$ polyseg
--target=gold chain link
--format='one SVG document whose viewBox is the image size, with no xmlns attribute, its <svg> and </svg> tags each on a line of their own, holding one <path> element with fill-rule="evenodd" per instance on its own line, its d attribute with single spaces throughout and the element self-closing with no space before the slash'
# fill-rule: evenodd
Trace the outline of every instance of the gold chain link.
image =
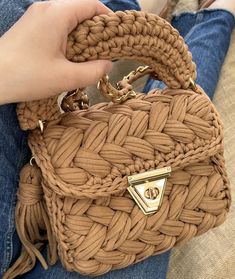
<svg viewBox="0 0 235 279">
<path fill-rule="evenodd" d="M 89 106 L 89 99 L 87 95 L 82 89 L 78 88 L 78 89 L 71 91 L 69 91 L 65 97 L 63 99 L 61 105 L 62 110 L 66 112 L 70 111 L 74 111 L 78 109 L 87 109 Z"/>
<path fill-rule="evenodd" d="M 97 87 L 101 92 L 104 97 L 110 100 L 115 103 L 121 103 L 128 99 L 135 98 L 137 93 L 131 88 L 125 93 L 121 92 L 124 86 L 120 85 L 124 80 L 125 84 L 130 84 L 138 73 L 145 74 L 150 73 L 152 69 L 148 66 L 140 66 L 135 70 L 131 71 L 128 75 L 124 76 L 123 80 L 117 84 L 117 89 L 113 87 L 109 81 L 109 77 L 110 76 L 106 75 L 98 82 Z M 85 92 L 81 89 L 77 89 L 67 93 L 67 94 L 63 99 L 61 106 L 64 111 L 73 111 L 77 109 L 86 109 L 89 105 L 89 101 L 88 97 Z M 201 94 L 202 92 L 195 82 L 191 77 L 190 80 L 190 88 L 197 93 Z"/>
<path fill-rule="evenodd" d="M 123 80 L 129 80 L 135 76 L 138 72 L 142 73 L 151 68 L 148 66 L 140 66 L 135 70 L 131 71 L 127 76 L 124 76 Z"/>
</svg>

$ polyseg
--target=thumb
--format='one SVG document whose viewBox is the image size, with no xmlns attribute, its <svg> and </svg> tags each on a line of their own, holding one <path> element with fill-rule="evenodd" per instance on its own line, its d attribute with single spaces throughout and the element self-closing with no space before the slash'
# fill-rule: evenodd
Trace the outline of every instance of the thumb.
<svg viewBox="0 0 235 279">
<path fill-rule="evenodd" d="M 67 91 L 72 90 L 77 88 L 81 88 L 97 83 L 104 75 L 109 73 L 112 69 L 112 62 L 107 60 L 95 60 L 93 61 L 78 63 L 67 61 L 62 64 L 61 69 L 63 69 L 61 75 L 63 76 L 60 78 L 61 84 L 61 90 L 63 91 Z"/>
</svg>

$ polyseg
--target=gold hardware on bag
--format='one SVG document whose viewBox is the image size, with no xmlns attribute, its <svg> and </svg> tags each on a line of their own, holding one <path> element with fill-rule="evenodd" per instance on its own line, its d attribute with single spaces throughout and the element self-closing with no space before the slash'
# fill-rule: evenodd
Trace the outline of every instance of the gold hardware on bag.
<svg viewBox="0 0 235 279">
<path fill-rule="evenodd" d="M 35 163 L 35 158 L 36 157 L 32 156 L 29 162 L 29 163 L 32 167 L 34 165 L 33 160 Z"/>
<path fill-rule="evenodd" d="M 97 87 L 97 89 L 100 90 L 103 96 L 108 99 L 115 103 L 121 103 L 128 99 L 135 98 L 136 96 L 136 92 L 133 90 L 128 90 L 125 94 L 121 94 L 119 91 L 119 89 L 115 89 L 111 84 L 109 81 L 109 77 L 110 76 L 106 75 L 98 82 Z M 107 89 L 106 90 L 102 90 L 101 88 L 103 87 Z"/>
<path fill-rule="evenodd" d="M 42 120 L 38 120 L 38 126 L 40 129 L 40 131 L 43 135 L 44 129 L 44 122 Z"/>
<path fill-rule="evenodd" d="M 68 92 L 64 97 L 61 103 L 61 107 L 64 112 L 69 112 L 74 111 L 78 109 L 87 109 L 89 106 L 89 99 L 87 95 L 83 90 L 79 88 Z"/>
<path fill-rule="evenodd" d="M 135 98 L 137 94 L 132 88 L 131 83 L 143 76 L 150 73 L 153 77 L 158 78 L 154 74 L 154 70 L 149 66 L 140 66 L 135 70 L 131 71 L 128 75 L 124 76 L 122 80 L 117 83 L 117 88 L 114 88 L 109 81 L 109 77 L 107 74 L 99 80 L 97 84 L 97 88 L 102 94 L 106 98 L 110 100 L 115 103 L 121 103 L 131 98 Z M 89 106 L 89 100 L 86 94 L 83 89 L 79 88 L 68 92 L 64 97 L 61 103 L 61 108 L 64 112 L 73 111 L 80 109 L 87 109 Z M 202 93 L 200 89 L 192 78 L 190 78 L 190 88 L 197 93 Z"/>
<path fill-rule="evenodd" d="M 152 214 L 159 210 L 160 206 L 161 206 L 164 194 L 164 191 L 167 179 L 171 173 L 171 166 L 162 168 L 134 175 L 129 176 L 127 177 L 129 185 L 130 185 L 127 189 L 137 204 L 145 215 Z"/>
<path fill-rule="evenodd" d="M 138 72 L 140 73 L 144 73 L 145 71 L 150 69 L 150 67 L 148 66 L 140 66 L 135 70 L 131 71 L 127 76 L 124 76 L 123 80 L 128 80 L 134 77 Z"/>
<path fill-rule="evenodd" d="M 132 88 L 131 83 L 137 79 L 145 75 L 153 72 L 152 68 L 148 66 L 139 66 L 137 69 L 132 71 L 119 82 L 117 84 L 117 88 L 114 88 L 109 81 L 109 77 L 107 74 L 99 80 L 97 84 L 97 88 L 102 94 L 106 98 L 110 100 L 115 103 L 122 103 L 128 99 L 135 98 L 137 94 Z M 89 106 L 89 100 L 86 94 L 83 89 L 79 88 L 68 92 L 63 98 L 61 104 L 61 109 L 65 112 L 74 111 L 78 109 L 87 109 Z"/>
<path fill-rule="evenodd" d="M 139 66 L 137 69 L 132 71 L 119 82 L 117 84 L 117 88 L 114 88 L 109 81 L 109 77 L 110 76 L 106 75 L 101 79 L 100 80 L 97 85 L 97 89 L 99 89 L 104 97 L 111 100 L 112 102 L 117 103 L 121 103 L 127 100 L 128 99 L 134 98 L 136 97 L 136 93 L 132 88 L 132 87 L 131 83 L 137 79 L 153 71 L 151 67 L 147 66 Z"/>
<path fill-rule="evenodd" d="M 190 78 L 189 82 L 190 80 L 190 88 L 195 92 L 199 94 L 203 94 L 203 90 L 200 88 L 192 78 Z"/>
</svg>

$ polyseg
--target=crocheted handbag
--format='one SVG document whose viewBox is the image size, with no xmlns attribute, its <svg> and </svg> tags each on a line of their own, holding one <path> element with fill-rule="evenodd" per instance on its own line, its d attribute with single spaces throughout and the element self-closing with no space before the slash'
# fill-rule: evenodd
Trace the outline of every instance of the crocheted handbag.
<svg viewBox="0 0 235 279">
<path fill-rule="evenodd" d="M 35 265 L 36 257 L 46 269 L 47 264 L 40 252 L 43 247 L 48 246 L 48 264 L 55 264 L 57 252 L 63 265 L 67 270 L 93 276 L 103 274 L 113 269 L 120 269 L 143 260 L 149 256 L 159 254 L 187 241 L 223 223 L 231 203 L 230 190 L 223 157 L 223 127 L 219 116 L 214 106 L 201 88 L 194 83 L 196 76 L 195 65 L 182 38 L 172 26 L 156 15 L 132 11 L 97 16 L 80 24 L 69 36 L 67 48 L 67 56 L 71 61 L 79 62 L 97 59 L 117 59 L 121 58 L 138 60 L 149 66 L 138 68 L 118 83 L 118 88 L 112 87 L 105 76 L 100 82 L 99 89 L 113 101 L 87 107 L 87 98 L 81 90 L 69 92 L 62 101 L 63 114 L 57 104 L 57 98 L 18 104 L 18 116 L 22 130 L 31 130 L 29 134 L 29 143 L 34 159 L 21 172 L 16 211 L 16 229 L 23 245 L 21 256 L 7 272 L 3 278 L 13 278 L 30 270 Z M 146 73 L 164 82 L 169 87 L 163 90 L 155 89 L 146 95 L 134 92 L 131 83 Z"/>
</svg>

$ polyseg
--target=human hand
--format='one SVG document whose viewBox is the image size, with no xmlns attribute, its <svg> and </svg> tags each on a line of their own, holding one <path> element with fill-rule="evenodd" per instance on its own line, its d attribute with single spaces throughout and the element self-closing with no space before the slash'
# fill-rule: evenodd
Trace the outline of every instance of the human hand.
<svg viewBox="0 0 235 279">
<path fill-rule="evenodd" d="M 111 70 L 112 64 L 110 61 L 100 60 L 81 63 L 74 63 L 67 60 L 65 56 L 67 40 L 68 34 L 81 22 L 96 15 L 112 12 L 109 9 L 97 0 L 50 0 L 52 1 L 37 2 L 30 6 L 26 12 L 13 27 L 0 38 L 0 104 L 33 100 L 45 98 L 51 96 L 56 95 L 62 92 L 84 87 L 98 81 L 103 75 Z"/>
</svg>

